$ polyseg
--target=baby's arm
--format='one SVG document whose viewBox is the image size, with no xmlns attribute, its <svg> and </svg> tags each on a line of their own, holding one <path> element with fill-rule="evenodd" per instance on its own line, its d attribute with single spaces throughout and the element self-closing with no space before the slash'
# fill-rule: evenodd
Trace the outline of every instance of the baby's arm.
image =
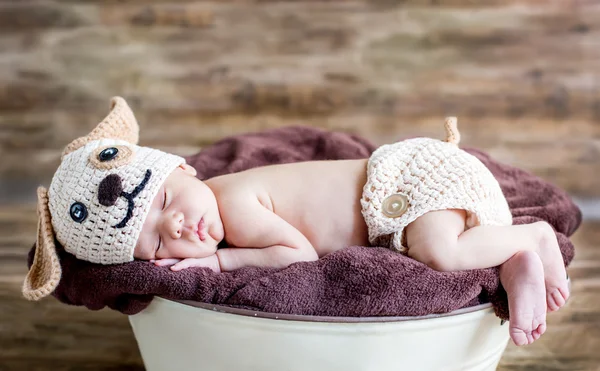
<svg viewBox="0 0 600 371">
<path fill-rule="evenodd" d="M 229 242 L 236 247 L 218 250 L 216 254 L 222 271 L 230 271 L 247 266 L 253 266 L 283 268 L 295 262 L 318 260 L 318 255 L 311 243 L 300 231 L 272 211 L 263 206 L 254 196 L 244 197 L 240 195 L 220 203 L 221 214 L 225 225 Z"/>
<path fill-rule="evenodd" d="M 283 268 L 295 262 L 318 260 L 318 255 L 310 242 L 301 232 L 272 211 L 262 205 L 254 195 L 235 195 L 227 194 L 227 201 L 218 202 L 225 227 L 228 241 L 233 247 L 218 250 L 216 254 L 203 258 L 171 259 L 162 259 L 155 263 L 160 266 L 172 265 L 171 270 L 177 271 L 192 267 L 207 267 L 216 272 L 235 270 L 247 266 L 253 266 Z"/>
</svg>

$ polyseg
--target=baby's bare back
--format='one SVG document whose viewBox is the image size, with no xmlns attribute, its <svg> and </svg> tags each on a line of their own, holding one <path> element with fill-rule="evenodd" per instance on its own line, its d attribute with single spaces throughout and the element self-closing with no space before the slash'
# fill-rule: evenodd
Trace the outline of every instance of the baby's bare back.
<svg viewBox="0 0 600 371">
<path fill-rule="evenodd" d="M 320 257 L 333 251 L 353 245 L 368 245 L 367 228 L 362 216 L 360 201 L 363 187 L 366 181 L 366 173 L 367 159 L 352 160 L 316 161 L 267 166 L 225 176 L 215 180 L 231 183 L 242 185 L 245 190 L 250 192 L 249 197 L 256 197 L 260 203 L 300 231 L 311 243 Z"/>
</svg>

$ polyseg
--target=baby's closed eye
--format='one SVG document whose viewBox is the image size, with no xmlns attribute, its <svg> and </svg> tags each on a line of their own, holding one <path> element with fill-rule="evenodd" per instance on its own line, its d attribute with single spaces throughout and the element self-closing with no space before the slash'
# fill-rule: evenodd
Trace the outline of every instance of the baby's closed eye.
<svg viewBox="0 0 600 371">
<path fill-rule="evenodd" d="M 163 199 L 162 210 L 166 210 L 165 209 L 167 205 L 168 193 L 166 187 L 163 187 Z"/>
<path fill-rule="evenodd" d="M 162 189 L 162 198 L 163 198 L 162 202 L 161 211 L 164 211 L 166 207 L 167 203 L 167 194 L 166 187 L 163 186 Z M 155 248 L 155 252 L 159 250 L 160 249 L 162 240 L 161 237 L 159 229 L 157 227 L 157 233 L 158 237 L 157 240 L 158 240 Z"/>
</svg>

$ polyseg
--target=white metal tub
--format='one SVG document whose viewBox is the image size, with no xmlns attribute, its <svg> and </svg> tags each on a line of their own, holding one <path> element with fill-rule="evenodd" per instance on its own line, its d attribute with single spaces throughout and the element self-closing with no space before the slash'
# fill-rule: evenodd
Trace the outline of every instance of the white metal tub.
<svg viewBox="0 0 600 371">
<path fill-rule="evenodd" d="M 366 318 L 281 315 L 237 309 L 195 302 L 177 302 L 156 297 L 144 311 L 129 317 L 147 371 L 186 370 L 227 371 L 239 370 L 258 371 L 387 371 L 396 370 L 413 371 L 447 371 L 495 370 L 509 338 L 508 323 L 502 325 L 489 304 L 481 305 L 446 314 L 417 317 L 372 317 Z"/>
</svg>

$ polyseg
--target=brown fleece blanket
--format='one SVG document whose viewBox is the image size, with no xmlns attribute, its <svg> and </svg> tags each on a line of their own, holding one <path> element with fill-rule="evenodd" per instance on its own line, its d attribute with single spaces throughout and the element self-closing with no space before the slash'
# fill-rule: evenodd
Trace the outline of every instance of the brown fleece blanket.
<svg viewBox="0 0 600 371">
<path fill-rule="evenodd" d="M 216 274 L 205 268 L 193 268 L 177 272 L 142 261 L 110 266 L 102 266 L 78 260 L 59 247 L 59 255 L 63 271 L 62 280 L 53 295 L 63 302 L 98 310 L 106 306 L 127 314 L 134 314 L 145 308 L 155 295 L 172 299 L 184 299 L 274 313 L 333 316 L 413 316 L 446 312 L 487 302 L 492 302 L 499 317 L 508 319 L 507 295 L 500 285 L 497 268 L 447 273 L 437 272 L 418 262 L 384 248 L 353 246 L 328 255 L 318 261 L 297 263 L 281 270 L 249 267 L 232 272 Z M 263 165 L 312 160 L 366 158 L 375 147 L 363 139 L 351 135 L 304 127 L 292 127 L 227 138 L 188 158 L 188 162 L 197 169 L 199 178 L 204 179 Z M 498 180 L 508 200 L 516 225 L 544 219 L 554 226 L 566 265 L 573 259 L 574 249 L 568 238 L 581 223 L 581 213 L 565 192 L 535 176 L 519 169 L 498 163 L 478 150 L 467 150 L 483 161 Z M 29 260 L 30 266 L 34 252 L 32 248 Z"/>
</svg>

